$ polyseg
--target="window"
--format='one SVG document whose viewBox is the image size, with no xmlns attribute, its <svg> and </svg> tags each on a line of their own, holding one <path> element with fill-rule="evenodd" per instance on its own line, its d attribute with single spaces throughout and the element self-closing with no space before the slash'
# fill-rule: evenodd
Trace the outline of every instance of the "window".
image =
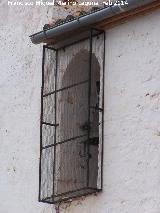
<svg viewBox="0 0 160 213">
<path fill-rule="evenodd" d="M 39 201 L 49 203 L 53 203 L 93 193 L 102 190 L 102 168 L 103 146 L 103 90 L 104 86 L 103 82 L 104 76 L 104 32 L 91 29 L 90 36 L 69 44 L 57 47 L 50 45 L 43 47 L 42 89 L 41 106 L 41 134 L 40 157 L 39 182 Z"/>
</svg>

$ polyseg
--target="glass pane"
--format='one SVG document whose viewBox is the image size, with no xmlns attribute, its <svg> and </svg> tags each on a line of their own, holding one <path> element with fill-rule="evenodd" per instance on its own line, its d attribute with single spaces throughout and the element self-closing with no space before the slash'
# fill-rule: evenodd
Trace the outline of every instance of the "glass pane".
<svg viewBox="0 0 160 213">
<path fill-rule="evenodd" d="M 45 97 L 43 97 L 43 122 L 54 124 L 55 122 L 55 103 L 54 105 L 55 99 L 55 95 L 53 94 L 51 95 L 49 95 Z"/>
<path fill-rule="evenodd" d="M 55 80 L 54 76 L 55 77 L 56 61 L 56 52 L 53 50 L 52 50 L 45 48 L 45 52 L 44 69 L 44 85 L 43 94 L 46 94 L 54 91 L 55 90 L 54 85 Z"/>
<path fill-rule="evenodd" d="M 51 126 L 43 124 L 42 127 L 42 145 L 43 147 L 54 144 L 55 127 L 53 126 Z"/>
<path fill-rule="evenodd" d="M 99 65 L 100 75 L 100 80 L 99 97 L 99 107 L 102 108 L 103 106 L 103 84 L 104 72 L 103 74 L 104 70 L 103 68 L 104 62 L 104 34 L 100 34 L 102 35 L 99 35 L 93 38 L 92 47 L 92 51 L 94 58 L 95 56 L 97 60 Z M 94 66 L 91 67 L 94 68 Z"/>
<path fill-rule="evenodd" d="M 65 143 L 56 145 L 56 160 L 55 191 L 56 195 L 63 193 L 64 193 L 86 187 L 87 181 L 87 169 L 88 171 L 87 162 L 88 157 L 87 152 L 87 144 L 86 146 L 87 137 L 82 137 L 84 138 L 79 138 Z"/>
<path fill-rule="evenodd" d="M 52 147 L 42 150 L 41 163 L 41 188 L 40 195 L 41 199 L 44 199 L 51 198 L 53 194 L 53 176 L 54 158 L 54 147 Z"/>
<path fill-rule="evenodd" d="M 81 42 L 64 49 L 58 51 L 58 59 L 57 78 L 57 89 L 59 89 L 70 86 L 70 85 L 77 84 L 77 83 L 85 81 L 89 79 L 89 40 L 88 40 Z"/>
<path fill-rule="evenodd" d="M 73 87 L 69 89 L 67 89 L 57 93 L 57 121 L 59 125 L 57 128 L 57 137 L 56 141 L 59 142 L 75 137 L 82 135 L 88 134 L 88 129 L 89 127 L 87 122 L 88 120 L 88 83 L 84 83 L 84 84 Z"/>
</svg>

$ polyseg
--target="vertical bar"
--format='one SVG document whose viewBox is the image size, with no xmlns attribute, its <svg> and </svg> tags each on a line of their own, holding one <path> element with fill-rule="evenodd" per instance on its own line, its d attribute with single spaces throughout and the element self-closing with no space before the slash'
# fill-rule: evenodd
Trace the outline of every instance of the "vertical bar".
<svg viewBox="0 0 160 213">
<path fill-rule="evenodd" d="M 90 107 L 91 103 L 90 105 L 91 99 L 90 101 L 91 93 L 91 77 L 92 61 L 92 27 L 90 30 L 90 45 L 89 60 L 89 76 L 88 91 L 88 123 L 89 127 L 88 132 L 87 149 L 87 156 L 88 154 L 87 159 L 87 187 L 89 187 L 89 171 L 90 167 L 89 169 L 90 153 L 89 141 L 90 139 Z"/>
<path fill-rule="evenodd" d="M 41 165 L 42 149 L 42 130 L 43 114 L 43 98 L 44 82 L 44 69 L 45 53 L 45 46 L 43 46 L 43 50 L 42 61 L 42 79 L 41 94 L 41 109 L 40 124 L 40 153 L 39 168 L 39 196 L 38 200 L 41 201 Z"/>
<path fill-rule="evenodd" d="M 55 183 L 54 185 L 55 181 L 55 175 L 56 159 L 56 134 L 57 124 L 56 126 L 57 122 L 57 76 L 58 60 L 58 50 L 56 50 L 56 61 L 55 76 L 55 95 L 54 100 L 55 104 L 54 102 L 55 106 L 54 105 L 55 109 L 55 129 L 54 144 L 54 158 L 53 173 L 53 195 L 52 197 L 54 203 L 55 190 L 54 187 L 55 189 Z"/>
<path fill-rule="evenodd" d="M 106 35 L 105 31 L 103 32 L 104 38 L 103 37 L 104 41 L 104 45 L 103 52 L 104 50 L 103 57 L 103 83 L 102 98 L 102 110 L 103 108 L 102 113 L 102 146 L 101 161 L 101 190 L 103 187 L 103 163 L 104 147 L 104 92 L 105 86 L 104 88 L 105 78 L 105 49 L 106 49 L 105 45 Z"/>
</svg>

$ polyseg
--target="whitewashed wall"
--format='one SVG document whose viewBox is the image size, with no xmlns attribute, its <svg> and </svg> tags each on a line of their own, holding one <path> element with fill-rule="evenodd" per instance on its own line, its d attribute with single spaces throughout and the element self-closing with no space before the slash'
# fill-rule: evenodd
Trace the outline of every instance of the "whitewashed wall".
<svg viewBox="0 0 160 213">
<path fill-rule="evenodd" d="M 160 42 L 159 38 L 160 30 L 160 10 L 149 15 L 139 18 L 110 30 L 106 32 L 106 46 L 105 93 L 105 128 L 104 157 L 104 191 L 101 195 L 90 197 L 81 202 L 77 206 L 73 204 L 64 212 L 69 213 L 98 213 L 160 213 L 160 129 L 159 125 L 160 121 L 160 54 Z"/>
<path fill-rule="evenodd" d="M 106 61 L 105 84 L 105 132 L 104 155 L 104 192 L 100 194 L 81 199 L 70 204 L 61 205 L 60 213 L 156 213 L 160 213 L 160 81 L 160 42 L 159 38 L 160 32 L 160 10 L 149 15 L 139 18 L 110 30 L 106 34 Z M 0 37 L 1 47 L 0 56 L 0 88 L 0 213 L 55 213 L 53 206 L 37 203 L 38 193 L 39 134 L 40 98 L 41 72 L 41 46 L 32 45 L 28 37 L 32 32 L 40 30 L 43 24 L 52 16 L 57 17 L 64 16 L 68 13 L 58 9 L 51 9 L 40 7 L 33 8 L 25 7 L 7 7 L 6 1 L 0 1 Z"/>
<path fill-rule="evenodd" d="M 38 172 L 39 150 L 39 136 L 40 100 L 41 72 L 42 45 L 37 46 L 32 44 L 29 38 L 29 35 L 42 29 L 43 25 L 49 21 L 52 16 L 57 18 L 66 16 L 67 12 L 59 8 L 35 7 L 12 6 L 8 7 L 6 0 L 1 0 L 0 3 L 0 213 L 45 213 L 52 212 L 53 207 L 46 205 L 37 202 L 38 198 Z"/>
</svg>

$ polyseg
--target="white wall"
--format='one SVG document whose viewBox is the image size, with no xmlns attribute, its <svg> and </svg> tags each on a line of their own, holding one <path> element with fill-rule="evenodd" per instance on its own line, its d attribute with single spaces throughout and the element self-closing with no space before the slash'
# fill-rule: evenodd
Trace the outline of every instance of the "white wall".
<svg viewBox="0 0 160 213">
<path fill-rule="evenodd" d="M 63 10 L 44 7 L 29 7 L 13 6 L 7 7 L 7 0 L 1 0 L 0 3 L 0 213 L 48 213 L 48 209 L 53 209 L 53 207 L 47 205 L 47 206 L 37 202 L 38 198 L 38 178 L 39 144 L 40 95 L 41 77 L 42 46 L 37 46 L 32 44 L 29 38 L 29 35 L 42 29 L 43 25 L 48 22 L 49 18 L 54 14 L 54 17 L 66 16 L 66 12 L 61 13 Z"/>
<path fill-rule="evenodd" d="M 75 207 L 73 204 L 64 212 L 71 213 L 98 213 L 159 213 L 160 211 L 160 118 L 160 59 L 160 42 L 159 38 L 160 30 L 160 10 L 149 15 L 139 18 L 110 30 L 106 32 L 106 46 L 105 93 L 105 131 L 104 154 L 104 192 L 94 197 L 89 197 L 83 202 Z"/>
<path fill-rule="evenodd" d="M 60 212 L 65 213 L 160 213 L 160 112 L 160 66 L 159 62 L 160 54 L 160 10 L 149 15 L 139 18 L 110 30 L 106 33 L 106 61 L 105 84 L 105 132 L 104 155 L 104 190 L 101 194 L 90 196 L 84 199 L 80 199 L 70 204 L 66 204 L 61 206 Z M 0 4 L 1 9 L 0 14 L 0 40 L 1 44 L 0 59 L 0 174 L 0 213 L 54 213 L 54 206 L 37 203 L 38 193 L 39 134 L 40 98 L 41 72 L 41 46 L 32 45 L 28 37 L 32 32 L 40 30 L 43 24 L 47 22 L 48 18 L 53 14 L 53 10 L 46 8 L 8 7 L 4 0 Z M 54 16 L 66 15 L 61 10 L 54 10 Z"/>
</svg>

